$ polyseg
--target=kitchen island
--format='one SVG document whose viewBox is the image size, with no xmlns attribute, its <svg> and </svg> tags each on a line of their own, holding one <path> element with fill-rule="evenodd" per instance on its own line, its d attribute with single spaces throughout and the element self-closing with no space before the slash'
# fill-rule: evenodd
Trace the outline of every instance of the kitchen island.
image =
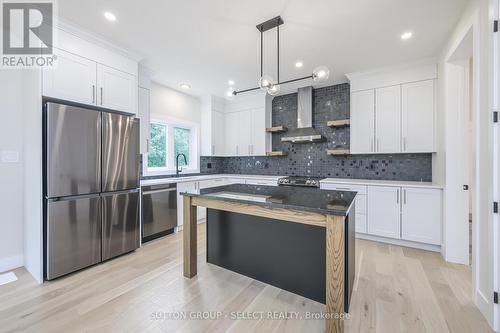
<svg viewBox="0 0 500 333">
<path fill-rule="evenodd" d="M 229 185 L 199 190 L 195 190 L 184 193 L 183 265 L 184 277 L 191 278 L 197 274 L 197 211 L 196 206 L 208 207 L 207 224 L 207 262 L 226 268 L 278 287 L 326 304 L 326 324 L 327 332 L 343 332 L 343 316 L 348 310 L 354 275 L 354 206 L 355 192 L 322 190 L 314 188 L 233 184 Z"/>
</svg>

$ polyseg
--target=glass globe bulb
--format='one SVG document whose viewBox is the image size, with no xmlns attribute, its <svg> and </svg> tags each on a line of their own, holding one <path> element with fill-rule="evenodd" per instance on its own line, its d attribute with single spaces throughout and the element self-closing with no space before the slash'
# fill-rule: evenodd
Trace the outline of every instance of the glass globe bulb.
<svg viewBox="0 0 500 333">
<path fill-rule="evenodd" d="M 269 89 L 268 88 L 268 87 L 272 86 L 274 81 L 272 77 L 268 75 L 263 75 L 259 80 L 259 88 L 265 90 Z"/>
<path fill-rule="evenodd" d="M 270 95 L 275 96 L 279 94 L 280 90 L 280 85 L 278 84 L 274 84 L 267 88 L 267 93 Z"/>
<path fill-rule="evenodd" d="M 330 73 L 329 69 L 325 66 L 317 66 L 313 71 L 313 75 L 312 73 L 313 79 L 313 81 L 318 83 L 327 81 L 328 80 Z"/>
</svg>

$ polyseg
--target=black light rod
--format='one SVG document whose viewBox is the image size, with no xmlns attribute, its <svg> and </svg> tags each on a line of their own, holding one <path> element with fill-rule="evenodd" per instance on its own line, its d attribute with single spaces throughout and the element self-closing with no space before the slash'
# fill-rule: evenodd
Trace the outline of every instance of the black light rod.
<svg viewBox="0 0 500 333">
<path fill-rule="evenodd" d="M 290 83 L 307 79 L 312 79 L 314 75 L 310 75 L 310 76 L 303 77 L 289 80 L 282 82 L 279 83 L 280 85 Z M 242 93 L 257 90 L 261 88 L 257 87 L 256 88 L 252 88 L 238 91 L 233 91 L 233 95 L 236 95 Z"/>
</svg>

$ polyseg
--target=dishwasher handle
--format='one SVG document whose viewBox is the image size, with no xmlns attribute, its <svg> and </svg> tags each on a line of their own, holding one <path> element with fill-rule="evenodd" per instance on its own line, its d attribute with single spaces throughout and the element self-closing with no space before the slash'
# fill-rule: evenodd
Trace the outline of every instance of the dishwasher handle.
<svg viewBox="0 0 500 333">
<path fill-rule="evenodd" d="M 165 192 L 176 191 L 176 188 L 174 187 L 172 188 L 167 188 L 163 189 L 151 190 L 143 191 L 144 196 L 145 195 L 158 193 Z"/>
</svg>

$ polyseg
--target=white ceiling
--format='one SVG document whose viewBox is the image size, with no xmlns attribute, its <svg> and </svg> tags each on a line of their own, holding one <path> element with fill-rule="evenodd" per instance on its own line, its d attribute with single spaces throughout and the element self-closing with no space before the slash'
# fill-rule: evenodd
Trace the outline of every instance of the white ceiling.
<svg viewBox="0 0 500 333">
<path fill-rule="evenodd" d="M 192 87 L 189 93 L 199 95 L 210 93 L 223 96 L 228 87 L 227 82 L 230 78 L 236 82 L 235 89 L 242 89 L 256 86 L 259 76 L 259 33 L 255 25 L 280 14 L 286 23 L 281 26 L 281 81 L 310 74 L 316 65 L 326 65 L 331 71 L 330 83 L 346 82 L 344 74 L 435 56 L 440 52 L 464 8 L 468 0 L 247 0 L 150 0 L 146 1 L 128 0 L 58 0 L 59 16 L 91 32 L 96 33 L 108 40 L 135 51 L 144 56 L 143 64 L 153 70 L 155 80 L 176 89 L 180 83 L 189 83 Z M 274 62 L 275 34 L 266 33 L 265 62 Z M 103 16 L 103 11 L 109 11 L 117 15 L 117 21 L 113 23 L 106 21 Z M 413 32 L 413 38 L 407 41 L 400 40 L 401 33 L 408 30 Z M 301 69 L 296 69 L 294 63 L 301 59 L 305 66 Z M 275 69 L 269 65 L 265 69 L 274 75 Z"/>
</svg>

